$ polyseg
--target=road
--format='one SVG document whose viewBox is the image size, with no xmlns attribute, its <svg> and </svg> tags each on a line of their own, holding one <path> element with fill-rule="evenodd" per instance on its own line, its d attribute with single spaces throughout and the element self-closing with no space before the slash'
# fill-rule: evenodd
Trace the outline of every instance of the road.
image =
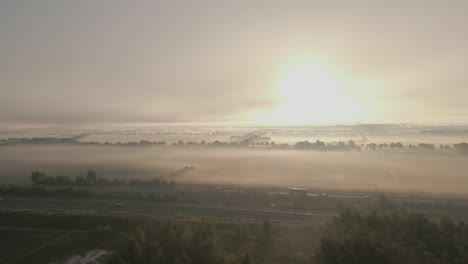
<svg viewBox="0 0 468 264">
<path fill-rule="evenodd" d="M 197 216 L 201 217 L 204 216 L 234 218 L 264 219 L 279 220 L 302 220 L 323 220 L 330 219 L 337 216 L 337 213 L 292 211 L 275 209 L 231 206 L 208 204 L 169 203 L 167 202 L 137 202 L 110 200 L 82 199 L 60 199 L 24 197 L 10 197 L 0 202 L 0 207 L 9 207 L 58 208 L 91 209 L 104 211 L 108 210 L 134 212 L 143 212 L 165 214 L 176 214 Z"/>
</svg>

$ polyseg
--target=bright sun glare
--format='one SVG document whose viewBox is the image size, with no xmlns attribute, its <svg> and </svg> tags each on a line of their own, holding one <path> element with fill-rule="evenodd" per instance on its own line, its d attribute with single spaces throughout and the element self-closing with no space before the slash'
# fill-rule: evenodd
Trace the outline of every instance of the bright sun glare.
<svg viewBox="0 0 468 264">
<path fill-rule="evenodd" d="M 263 122 L 274 123 L 299 123 L 303 124 L 314 123 L 327 123 L 350 122 L 356 121 L 360 108 L 359 104 L 355 101 L 350 93 L 349 85 L 346 81 L 330 68 L 321 64 L 308 62 L 306 63 L 298 63 L 286 69 L 277 84 L 277 89 L 278 99 L 280 103 L 275 109 L 260 118 Z"/>
</svg>

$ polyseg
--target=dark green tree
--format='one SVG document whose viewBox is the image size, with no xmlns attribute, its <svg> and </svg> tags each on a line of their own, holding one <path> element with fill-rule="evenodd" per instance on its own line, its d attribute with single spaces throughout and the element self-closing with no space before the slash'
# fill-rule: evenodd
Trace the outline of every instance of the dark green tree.
<svg viewBox="0 0 468 264">
<path fill-rule="evenodd" d="M 128 239 L 126 248 L 125 249 L 125 256 L 129 263 L 138 263 L 142 262 L 141 260 L 143 257 L 143 249 L 140 244 L 138 240 L 135 236 L 133 236 Z"/>
<path fill-rule="evenodd" d="M 263 239 L 264 245 L 266 248 L 270 248 L 271 247 L 273 242 L 272 235 L 272 227 L 270 221 L 267 220 L 263 222 Z"/>
<path fill-rule="evenodd" d="M 39 184 L 43 182 L 46 178 L 46 176 L 44 172 L 41 172 L 36 170 L 31 173 L 31 179 L 34 185 L 35 184 Z"/>
<path fill-rule="evenodd" d="M 244 255 L 242 260 L 242 264 L 252 264 L 254 263 L 249 253 L 247 251 Z"/>
<path fill-rule="evenodd" d="M 188 256 L 184 253 L 182 255 L 177 257 L 174 262 L 174 264 L 192 264 L 192 262 Z"/>
<path fill-rule="evenodd" d="M 91 170 L 90 169 L 87 173 L 86 178 L 89 182 L 94 183 L 95 183 L 97 179 L 97 175 L 95 171 Z"/>
</svg>

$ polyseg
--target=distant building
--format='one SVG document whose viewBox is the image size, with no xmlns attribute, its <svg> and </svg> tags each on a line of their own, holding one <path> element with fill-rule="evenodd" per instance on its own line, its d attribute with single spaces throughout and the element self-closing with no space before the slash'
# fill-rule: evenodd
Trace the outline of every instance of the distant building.
<svg viewBox="0 0 468 264">
<path fill-rule="evenodd" d="M 305 195 L 303 196 L 307 195 L 308 191 L 308 189 L 300 188 L 289 188 L 288 193 L 291 195 Z"/>
</svg>

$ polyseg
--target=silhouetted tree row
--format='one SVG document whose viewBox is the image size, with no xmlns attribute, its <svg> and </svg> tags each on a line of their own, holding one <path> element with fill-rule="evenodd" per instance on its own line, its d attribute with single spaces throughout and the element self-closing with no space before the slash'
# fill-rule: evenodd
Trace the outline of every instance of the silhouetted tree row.
<svg viewBox="0 0 468 264">
<path fill-rule="evenodd" d="M 416 144 L 411 144 L 405 145 L 399 142 L 393 142 L 389 144 L 385 143 L 378 144 L 374 143 L 372 143 L 366 144 L 366 149 L 371 150 L 380 150 L 391 149 L 395 150 L 399 149 L 401 150 L 405 149 L 412 150 L 436 150 L 436 146 L 434 144 L 422 143 L 415 145 Z M 448 145 L 444 144 L 440 144 L 439 149 L 442 150 L 448 150 L 452 148 Z"/>
<path fill-rule="evenodd" d="M 263 144 L 268 143 L 272 140 L 271 139 L 270 137 L 258 135 L 254 133 L 249 133 L 245 135 L 240 135 L 232 136 L 230 137 L 231 141 L 236 142 L 238 142 L 243 145 L 258 144 Z"/>
<path fill-rule="evenodd" d="M 257 255 L 268 251 L 273 242 L 272 224 L 268 221 L 263 222 L 262 234 L 252 234 L 247 226 L 239 224 L 229 224 L 228 236 L 220 236 L 214 224 L 205 222 L 199 223 L 163 222 L 150 222 L 143 227 L 137 228 L 136 232 L 128 239 L 126 244 L 119 251 L 110 261 L 111 264 L 118 263 L 118 264 L 125 263 L 146 264 L 157 263 L 180 264 L 198 263 L 209 264 L 254 264 L 254 259 L 247 248 L 255 248 L 258 250 Z"/>
<path fill-rule="evenodd" d="M 340 141 L 335 143 L 326 143 L 322 141 L 318 140 L 316 142 L 302 141 L 295 143 L 292 147 L 293 149 L 300 150 L 310 150 L 329 151 L 327 150 L 334 151 L 349 151 L 353 150 L 356 151 L 360 151 L 361 147 L 355 144 L 354 140 L 350 140 L 347 142 Z"/>
<path fill-rule="evenodd" d="M 449 219 L 443 219 L 439 221 L 432 221 L 421 214 L 402 213 L 390 215 L 378 215 L 374 213 L 366 216 L 362 216 L 350 211 L 346 211 L 326 227 L 313 263 L 322 264 L 372 264 L 376 263 L 383 264 L 423 264 L 456 263 L 468 263 L 468 226 L 463 222 L 455 223 Z"/>
<path fill-rule="evenodd" d="M 406 149 L 411 150 L 445 150 L 454 149 L 463 153 L 468 153 L 468 144 L 465 142 L 451 145 L 445 144 L 440 144 L 438 148 L 433 144 L 428 143 L 412 144 L 405 145 L 400 142 L 384 143 L 376 144 L 378 143 L 356 144 L 352 139 L 347 142 L 342 141 L 326 143 L 317 139 L 315 142 L 301 141 L 291 145 L 287 143 L 276 143 L 267 137 L 256 137 L 255 140 L 228 141 L 230 142 L 216 140 L 212 142 L 207 142 L 203 140 L 199 142 L 191 141 L 186 142 L 180 140 L 171 144 L 173 146 L 196 147 L 196 146 L 203 147 L 244 148 L 258 148 L 277 149 L 284 150 L 288 149 L 303 150 L 330 150 L 334 151 L 367 150 L 384 150 L 388 149 L 397 150 L 402 150 Z M 31 139 L 23 138 L 17 139 L 9 139 L 0 141 L 0 145 L 19 144 L 70 144 L 85 145 L 140 146 L 164 146 L 168 144 L 164 141 L 149 141 L 145 140 L 121 143 L 122 142 L 113 143 L 107 142 L 103 143 L 99 142 L 80 142 L 73 138 L 33 138 Z"/>
<path fill-rule="evenodd" d="M 468 153 L 468 143 L 466 143 L 462 142 L 464 143 L 455 144 L 454 147 L 456 150 L 466 153 Z"/>
<path fill-rule="evenodd" d="M 430 220 L 422 214 L 409 213 L 377 214 L 361 215 L 351 211 L 345 211 L 340 216 L 324 226 L 318 246 L 305 253 L 303 258 L 285 260 L 283 252 L 293 252 L 295 248 L 288 248 L 288 243 L 284 243 L 284 235 L 272 231 L 271 223 L 265 220 L 260 232 L 254 232 L 246 225 L 231 225 L 220 234 L 212 223 L 152 222 L 137 230 L 109 263 L 133 263 L 137 264 L 156 263 L 217 263 L 221 264 L 228 263 L 236 264 L 253 263 L 300 263 L 323 264 L 417 264 L 468 263 L 468 226 L 463 222 L 456 223 L 447 218 L 436 221 Z M 275 254 L 281 250 L 282 254 Z"/>
<path fill-rule="evenodd" d="M 177 177 L 194 170 L 196 168 L 193 166 L 185 166 L 185 167 L 169 174 L 169 176 L 170 178 Z"/>
<path fill-rule="evenodd" d="M 110 185 L 130 185 L 153 186 L 174 186 L 175 184 L 174 180 L 167 181 L 162 177 L 158 177 L 148 180 L 134 179 L 127 181 L 116 179 L 111 180 L 104 178 L 98 178 L 96 172 L 90 169 L 85 176 L 86 177 L 80 176 L 73 178 L 66 176 L 46 176 L 45 172 L 37 171 L 33 171 L 31 174 L 31 180 L 34 185 L 73 185 L 84 186 L 99 185 L 103 186 Z M 178 175 L 194 168 L 190 167 L 186 167 L 181 171 L 177 171 L 179 174 Z"/>
<path fill-rule="evenodd" d="M 19 144 L 66 144 L 89 145 L 106 145 L 129 146 L 135 146 L 156 145 L 166 145 L 166 141 L 149 141 L 145 140 L 126 142 L 115 142 L 117 143 L 105 142 L 103 143 L 94 141 L 88 142 L 77 141 L 83 137 L 78 136 L 77 137 L 65 138 L 56 138 L 52 137 L 38 138 L 18 138 L 0 139 L 0 145 Z"/>
</svg>

